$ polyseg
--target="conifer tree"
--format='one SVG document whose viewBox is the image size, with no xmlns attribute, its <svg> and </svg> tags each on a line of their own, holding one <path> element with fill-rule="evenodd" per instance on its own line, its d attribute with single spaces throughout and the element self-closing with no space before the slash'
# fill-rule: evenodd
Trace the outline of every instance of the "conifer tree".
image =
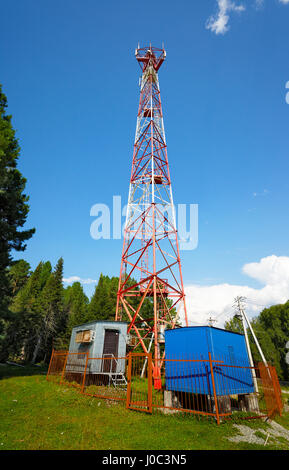
<svg viewBox="0 0 289 470">
<path fill-rule="evenodd" d="M 78 282 L 74 282 L 71 286 L 69 286 L 65 289 L 64 298 L 64 303 L 68 318 L 67 325 L 68 332 L 71 334 L 72 328 L 83 323 L 87 322 L 87 309 L 89 302 L 88 298 L 84 293 L 82 285 Z"/>
<path fill-rule="evenodd" d="M 28 360 L 31 355 L 31 351 L 33 347 L 39 322 L 40 300 L 40 293 L 42 288 L 42 284 L 41 280 L 44 267 L 44 263 L 40 262 L 24 286 L 15 297 L 10 308 L 11 314 L 9 324 L 1 349 L 3 355 L 9 354 L 13 356 L 16 356 L 20 354 L 23 359 Z"/>
<path fill-rule="evenodd" d="M 23 193 L 25 188 L 26 180 L 17 168 L 18 158 L 20 153 L 20 149 L 11 121 L 11 116 L 6 114 L 7 103 L 7 99 L 3 92 L 0 84 L 0 316 L 4 319 L 7 314 L 11 293 L 11 287 L 7 269 L 12 264 L 11 250 L 24 251 L 26 247 L 25 241 L 29 240 L 36 229 L 20 230 L 25 224 L 29 209 L 28 200 L 28 196 Z"/>
<path fill-rule="evenodd" d="M 53 339 L 57 341 L 57 337 L 64 333 L 66 326 L 66 320 L 63 307 L 63 284 L 62 280 L 63 276 L 63 260 L 61 257 L 58 261 L 54 270 L 50 275 L 39 297 L 39 321 L 36 328 L 36 331 L 33 354 L 31 359 L 31 363 L 35 363 L 36 359 L 39 358 L 39 355 L 42 351 L 42 358 L 46 359 L 50 352 L 52 347 Z"/>
<path fill-rule="evenodd" d="M 29 263 L 23 259 L 19 259 L 21 260 L 13 261 L 10 268 L 9 269 L 9 275 L 12 292 L 13 297 L 17 294 L 20 289 L 25 285 L 31 273 L 31 268 Z"/>
</svg>

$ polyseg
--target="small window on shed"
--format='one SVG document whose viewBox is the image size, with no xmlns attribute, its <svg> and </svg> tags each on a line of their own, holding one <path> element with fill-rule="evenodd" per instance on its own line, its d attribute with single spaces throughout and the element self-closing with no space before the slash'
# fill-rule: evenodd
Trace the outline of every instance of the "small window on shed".
<svg viewBox="0 0 289 470">
<path fill-rule="evenodd" d="M 76 334 L 76 340 L 75 338 L 76 343 L 81 343 L 82 341 L 83 335 L 83 331 L 78 331 Z"/>
<path fill-rule="evenodd" d="M 83 332 L 83 337 L 82 342 L 90 342 L 91 340 L 91 338 L 92 334 L 91 336 L 92 331 L 90 330 L 86 330 L 84 331 Z"/>
<path fill-rule="evenodd" d="M 78 331 L 76 334 L 75 342 L 78 343 L 86 343 L 90 342 L 94 340 L 94 331 L 92 330 L 80 330 L 82 331 Z"/>
</svg>

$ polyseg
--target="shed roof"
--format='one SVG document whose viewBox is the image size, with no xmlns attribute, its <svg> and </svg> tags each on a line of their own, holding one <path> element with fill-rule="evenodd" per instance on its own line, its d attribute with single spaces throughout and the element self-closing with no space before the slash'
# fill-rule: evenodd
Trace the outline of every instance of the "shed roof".
<svg viewBox="0 0 289 470">
<path fill-rule="evenodd" d="M 123 324 L 127 324 L 127 326 L 129 322 L 120 321 L 108 320 L 98 321 L 100 320 L 96 320 L 94 321 L 88 322 L 78 325 L 74 326 L 73 329 L 81 327 L 87 325 L 95 325 L 97 323 L 101 324 L 108 323 Z"/>
<path fill-rule="evenodd" d="M 175 329 L 167 330 L 165 331 L 167 332 L 186 329 L 195 329 L 200 328 L 198 329 L 206 328 L 210 328 L 216 330 L 224 331 L 225 332 L 239 335 L 244 336 L 242 333 L 234 332 L 230 330 L 222 329 L 224 328 L 219 328 L 207 325 L 202 325 L 204 326 L 188 326 L 176 328 Z"/>
</svg>

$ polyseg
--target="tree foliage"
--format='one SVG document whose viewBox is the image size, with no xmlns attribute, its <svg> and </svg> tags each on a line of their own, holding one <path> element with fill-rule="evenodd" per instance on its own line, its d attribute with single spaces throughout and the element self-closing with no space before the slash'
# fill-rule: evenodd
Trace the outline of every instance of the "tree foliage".
<svg viewBox="0 0 289 470">
<path fill-rule="evenodd" d="M 15 263 L 10 270 L 10 276 L 14 289 L 15 294 L 10 306 L 10 317 L 4 334 L 0 343 L 0 360 L 4 358 L 21 359 L 30 362 L 48 361 L 53 347 L 57 349 L 68 349 L 72 330 L 75 326 L 92 321 L 113 321 L 115 316 L 117 293 L 119 281 L 119 277 L 111 277 L 101 274 L 90 301 L 79 282 L 75 282 L 64 289 L 62 282 L 63 272 L 63 261 L 61 257 L 53 270 L 50 262 L 41 261 L 32 273 L 29 264 L 21 260 Z M 153 325 L 153 298 L 147 297 L 142 306 L 142 316 L 149 325 Z M 132 307 L 137 308 L 140 298 L 131 298 Z M 174 317 L 177 313 L 173 308 L 170 314 Z M 131 285 L 135 284 L 135 280 L 130 280 Z M 172 305 L 170 300 L 167 300 L 168 306 Z"/>
<path fill-rule="evenodd" d="M 283 380 L 289 380 L 289 366 L 286 362 L 286 344 L 289 339 L 289 300 L 286 303 L 273 306 L 264 309 L 259 315 L 251 321 L 251 325 L 260 345 L 266 360 L 275 365 L 279 378 Z M 262 360 L 249 328 L 247 328 L 247 331 L 254 362 L 257 363 Z M 234 317 L 229 321 L 225 323 L 225 328 L 232 331 L 244 333 L 241 323 L 242 322 Z"/>
<path fill-rule="evenodd" d="M 8 271 L 8 276 L 9 274 L 11 288 L 12 292 L 12 296 L 15 296 L 22 287 L 24 286 L 28 279 L 31 272 L 31 268 L 29 263 L 23 259 L 19 259 L 21 260 L 14 261 L 12 262 L 10 267 Z"/>
<path fill-rule="evenodd" d="M 12 261 L 11 250 L 24 251 L 26 247 L 25 241 L 29 240 L 35 231 L 35 229 L 21 230 L 25 223 L 29 210 L 28 202 L 29 198 L 24 192 L 26 180 L 17 168 L 18 158 L 20 153 L 20 149 L 11 121 L 11 115 L 6 115 L 7 99 L 2 91 L 2 87 L 0 84 L 0 312 L 1 316 L 5 318 L 11 294 L 11 286 L 9 277 L 6 269 L 11 265 Z"/>
<path fill-rule="evenodd" d="M 226 322 L 225 323 L 225 329 L 230 331 L 243 334 L 243 328 L 241 319 L 236 315 L 234 315 L 233 318 L 232 318 Z"/>
</svg>

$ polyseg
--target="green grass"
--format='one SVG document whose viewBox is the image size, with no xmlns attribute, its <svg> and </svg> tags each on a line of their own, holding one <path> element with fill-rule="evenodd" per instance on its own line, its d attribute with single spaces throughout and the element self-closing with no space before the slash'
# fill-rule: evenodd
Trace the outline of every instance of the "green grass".
<svg viewBox="0 0 289 470">
<path fill-rule="evenodd" d="M 289 430 L 289 413 L 284 413 L 284 411 L 283 410 L 282 416 L 277 416 L 275 419 L 275 421 L 281 425 L 288 430 Z"/>
<path fill-rule="evenodd" d="M 81 395 L 78 390 L 46 381 L 44 368 L 21 368 L 1 366 L 0 371 L 1 376 L 0 385 L 1 404 L 0 409 L 0 449 L 18 450 L 43 449 L 108 449 L 134 450 L 138 449 L 149 450 L 174 450 L 247 449 L 277 449 L 273 446 L 251 445 L 247 443 L 232 443 L 225 438 L 237 434 L 232 422 L 225 422 L 219 426 L 212 420 L 202 417 L 198 419 L 192 416 L 165 416 L 161 414 L 150 415 L 140 412 L 126 410 L 122 404 Z M 247 421 L 250 427 L 263 428 L 267 426 L 259 420 Z M 240 424 L 248 424 L 245 420 Z"/>
</svg>

